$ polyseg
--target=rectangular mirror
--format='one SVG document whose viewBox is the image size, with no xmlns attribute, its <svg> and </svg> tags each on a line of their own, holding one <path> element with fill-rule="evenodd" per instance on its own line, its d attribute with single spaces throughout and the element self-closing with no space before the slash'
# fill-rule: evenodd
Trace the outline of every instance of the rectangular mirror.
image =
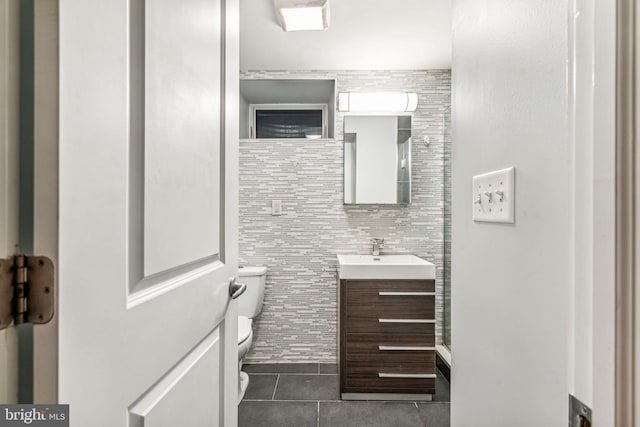
<svg viewBox="0 0 640 427">
<path fill-rule="evenodd" d="M 344 204 L 411 204 L 411 116 L 350 116 L 344 116 Z"/>
</svg>

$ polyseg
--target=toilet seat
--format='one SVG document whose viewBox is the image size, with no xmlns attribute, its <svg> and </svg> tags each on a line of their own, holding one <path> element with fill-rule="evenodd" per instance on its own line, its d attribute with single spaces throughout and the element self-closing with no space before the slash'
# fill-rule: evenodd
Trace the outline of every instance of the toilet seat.
<svg viewBox="0 0 640 427">
<path fill-rule="evenodd" d="M 250 336 L 252 332 L 252 319 L 244 316 L 238 316 L 238 344 L 240 344 L 247 340 Z"/>
</svg>

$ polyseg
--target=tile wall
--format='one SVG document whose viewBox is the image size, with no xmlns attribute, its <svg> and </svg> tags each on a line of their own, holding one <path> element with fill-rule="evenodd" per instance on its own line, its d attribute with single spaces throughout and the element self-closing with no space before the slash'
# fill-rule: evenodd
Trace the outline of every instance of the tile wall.
<svg viewBox="0 0 640 427">
<path fill-rule="evenodd" d="M 263 313 L 254 322 L 254 344 L 246 358 L 246 362 L 335 362 L 337 355 L 336 253 L 370 253 L 372 237 L 385 237 L 384 253 L 413 253 L 435 263 L 437 268 L 437 341 L 442 342 L 443 309 L 444 193 L 444 155 L 443 116 L 450 103 L 450 70 L 403 71 L 243 72 L 242 79 L 273 79 L 312 78 L 335 79 L 337 91 L 387 91 L 402 90 L 419 93 L 419 106 L 412 119 L 413 135 L 412 157 L 413 163 L 412 204 L 407 206 L 389 206 L 377 205 L 343 206 L 343 155 L 342 136 L 343 114 L 337 113 L 335 139 L 306 141 L 294 140 L 240 140 L 240 262 L 244 265 L 264 265 L 269 268 Z M 271 216 L 271 200 L 282 200 L 283 216 Z M 430 141 L 429 147 L 422 142 L 427 135 Z"/>
</svg>

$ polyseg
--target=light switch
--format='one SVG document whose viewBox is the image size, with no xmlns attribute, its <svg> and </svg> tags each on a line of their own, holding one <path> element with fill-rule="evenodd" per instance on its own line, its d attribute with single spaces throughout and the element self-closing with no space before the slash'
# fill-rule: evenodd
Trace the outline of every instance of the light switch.
<svg viewBox="0 0 640 427">
<path fill-rule="evenodd" d="M 281 216 L 282 214 L 282 201 L 280 200 L 272 200 L 271 209 L 271 215 L 274 216 Z"/>
<path fill-rule="evenodd" d="M 510 168 L 504 169 L 479 175 L 473 177 L 473 196 L 472 205 L 473 213 L 472 217 L 474 221 L 492 222 L 515 223 L 515 168 Z"/>
</svg>

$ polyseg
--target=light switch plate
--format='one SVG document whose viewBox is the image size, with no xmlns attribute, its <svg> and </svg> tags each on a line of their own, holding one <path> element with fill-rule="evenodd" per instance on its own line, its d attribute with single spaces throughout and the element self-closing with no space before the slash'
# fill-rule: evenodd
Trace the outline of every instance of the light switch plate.
<svg viewBox="0 0 640 427">
<path fill-rule="evenodd" d="M 500 170 L 479 175 L 473 176 L 473 197 L 472 204 L 473 212 L 472 217 L 474 221 L 490 222 L 511 223 L 515 223 L 515 167 Z"/>
<path fill-rule="evenodd" d="M 282 214 L 282 201 L 280 200 L 272 200 L 271 209 L 271 215 L 274 216 L 281 216 Z"/>
</svg>

